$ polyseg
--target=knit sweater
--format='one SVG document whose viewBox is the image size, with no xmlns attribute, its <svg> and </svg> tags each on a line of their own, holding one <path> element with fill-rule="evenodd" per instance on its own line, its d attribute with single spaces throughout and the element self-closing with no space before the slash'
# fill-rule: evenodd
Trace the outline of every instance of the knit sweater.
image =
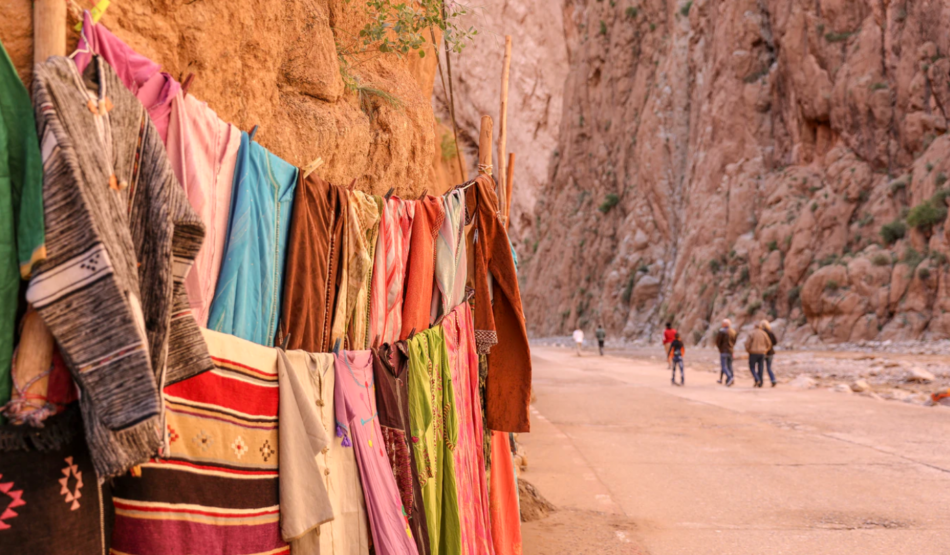
<svg viewBox="0 0 950 555">
<path fill-rule="evenodd" d="M 44 166 L 43 190 L 47 236 L 47 259 L 37 266 L 26 295 L 51 331 L 81 391 L 81 403 L 86 433 L 97 474 L 103 478 L 118 475 L 153 456 L 162 442 L 160 384 L 167 385 L 212 368 L 206 346 L 191 315 L 182 283 L 203 240 L 204 228 L 170 169 L 163 145 L 143 106 L 123 85 L 110 66 L 97 56 L 81 76 L 72 60 L 54 56 L 35 68 L 34 99 Z"/>
</svg>

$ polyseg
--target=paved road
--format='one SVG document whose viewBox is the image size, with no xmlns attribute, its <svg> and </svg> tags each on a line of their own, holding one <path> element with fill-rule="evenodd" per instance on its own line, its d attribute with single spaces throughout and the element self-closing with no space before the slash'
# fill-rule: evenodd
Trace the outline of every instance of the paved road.
<svg viewBox="0 0 950 555">
<path fill-rule="evenodd" d="M 716 555 L 809 554 L 950 554 L 950 409 L 921 407 L 822 390 L 754 389 L 747 369 L 730 390 L 716 384 L 717 373 L 687 370 L 687 387 L 672 387 L 663 363 L 591 355 L 579 358 L 564 348 L 542 347 L 533 349 L 535 402 L 532 408 L 532 433 L 520 436 L 528 452 L 529 470 L 523 476 L 560 510 L 551 517 L 525 525 L 525 555 L 585 554 Z"/>
</svg>

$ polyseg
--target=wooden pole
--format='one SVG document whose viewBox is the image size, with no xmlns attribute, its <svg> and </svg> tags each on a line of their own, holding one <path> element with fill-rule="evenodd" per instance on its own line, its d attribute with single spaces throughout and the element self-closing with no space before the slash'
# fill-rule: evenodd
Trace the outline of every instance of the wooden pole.
<svg viewBox="0 0 950 555">
<path fill-rule="evenodd" d="M 498 145 L 498 183 L 499 215 L 504 226 L 507 220 L 507 211 L 506 207 L 508 196 L 506 189 L 505 159 L 506 155 L 507 110 L 511 53 L 512 43 L 510 35 L 506 35 L 501 84 L 501 97 Z"/>
<path fill-rule="evenodd" d="M 507 197 L 506 202 L 505 225 L 507 230 L 510 226 L 510 210 L 512 201 L 513 187 L 513 179 L 515 160 L 515 153 L 510 153 L 508 158 L 507 171 L 505 182 Z"/>
<path fill-rule="evenodd" d="M 25 315 L 22 324 L 22 330 L 19 344 L 17 348 L 17 363 L 16 374 L 21 385 L 42 374 L 50 368 L 54 344 L 52 335 L 40 317 L 31 306 Z M 33 17 L 34 29 L 34 63 L 44 63 L 50 56 L 64 56 L 66 52 L 66 0 L 35 0 Z M 33 384 L 27 393 L 45 397 L 48 384 L 48 376 Z"/>
<path fill-rule="evenodd" d="M 493 122 L 490 116 L 484 115 L 481 119 L 480 136 L 479 140 L 478 169 L 479 174 L 484 173 L 490 176 L 492 175 L 492 148 Z"/>
<path fill-rule="evenodd" d="M 66 0 L 34 0 L 33 24 L 34 28 L 34 63 L 41 63 L 51 56 L 66 56 Z"/>
</svg>

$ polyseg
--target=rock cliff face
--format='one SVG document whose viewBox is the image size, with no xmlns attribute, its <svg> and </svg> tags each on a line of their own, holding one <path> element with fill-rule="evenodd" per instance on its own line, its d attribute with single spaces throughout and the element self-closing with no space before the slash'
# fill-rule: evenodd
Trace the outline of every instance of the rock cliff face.
<svg viewBox="0 0 950 555">
<path fill-rule="evenodd" d="M 317 173 L 334 183 L 347 184 L 356 178 L 361 189 L 384 194 L 391 186 L 404 194 L 437 189 L 439 156 L 435 128 L 436 124 L 430 101 L 436 60 L 430 55 L 426 61 L 401 60 L 390 54 L 356 61 L 349 70 L 352 82 L 348 88 L 342 78 L 334 38 L 344 43 L 364 25 L 362 3 L 342 0 L 291 0 L 268 4 L 243 0 L 205 0 L 201 2 L 135 1 L 113 2 L 101 21 L 114 33 L 176 77 L 193 71 L 197 76 L 189 92 L 208 103 L 222 118 L 246 130 L 260 125 L 256 140 L 277 154 L 300 167 L 320 156 L 326 163 Z M 32 62 L 32 3 L 27 0 L 9 0 L 0 4 L 0 37 L 25 80 L 29 81 Z M 70 17 L 69 44 L 75 45 L 78 34 L 70 29 L 77 19 Z M 77 5 L 90 8 L 95 2 L 78 0 Z"/>
<path fill-rule="evenodd" d="M 688 341 L 704 341 L 725 316 L 742 325 L 761 318 L 777 319 L 786 342 L 950 338 L 950 273 L 945 201 L 950 171 L 950 139 L 945 135 L 950 108 L 950 4 L 937 0 L 565 0 L 564 23 L 570 58 L 560 133 L 547 184 L 539 193 L 536 212 L 539 224 L 526 239 L 524 290 L 530 328 L 534 334 L 560 333 L 599 322 L 628 338 L 655 339 L 665 320 L 672 319 Z"/>
<path fill-rule="evenodd" d="M 479 31 L 472 44 L 468 44 L 461 55 L 452 55 L 456 119 L 460 129 L 460 143 L 472 165 L 477 164 L 477 148 L 481 115 L 491 115 L 495 121 L 494 130 L 497 142 L 504 35 L 511 35 L 513 44 L 510 74 L 507 147 L 516 157 L 511 217 L 511 235 L 520 248 L 521 240 L 532 233 L 536 200 L 543 184 L 547 182 L 550 155 L 556 145 L 562 112 L 562 97 L 568 68 L 566 43 L 562 13 L 558 3 L 550 0 L 485 0 L 472 8 L 472 12 L 459 23 L 463 27 L 474 26 Z M 436 75 L 433 103 L 442 122 L 451 130 L 451 121 L 440 77 Z M 475 176 L 474 165 L 467 172 Z M 493 150 L 493 159 L 499 154 Z"/>
</svg>

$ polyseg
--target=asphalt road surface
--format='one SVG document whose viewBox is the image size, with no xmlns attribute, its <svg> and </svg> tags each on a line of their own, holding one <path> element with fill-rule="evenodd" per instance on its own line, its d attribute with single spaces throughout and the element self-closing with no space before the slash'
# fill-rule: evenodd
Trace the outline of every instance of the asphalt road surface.
<svg viewBox="0 0 950 555">
<path fill-rule="evenodd" d="M 519 436 L 527 451 L 528 471 L 522 476 L 559 509 L 551 517 L 524 525 L 524 555 L 597 554 L 703 555 L 950 554 L 950 408 L 924 407 L 822 390 L 798 390 L 785 387 L 754 389 L 747 367 L 740 364 L 736 386 L 727 389 L 715 383 L 719 374 L 686 368 L 686 387 L 674 387 L 661 361 L 634 360 L 593 354 L 578 358 L 567 348 L 533 347 L 535 401 L 532 406 L 532 433 Z"/>
</svg>

